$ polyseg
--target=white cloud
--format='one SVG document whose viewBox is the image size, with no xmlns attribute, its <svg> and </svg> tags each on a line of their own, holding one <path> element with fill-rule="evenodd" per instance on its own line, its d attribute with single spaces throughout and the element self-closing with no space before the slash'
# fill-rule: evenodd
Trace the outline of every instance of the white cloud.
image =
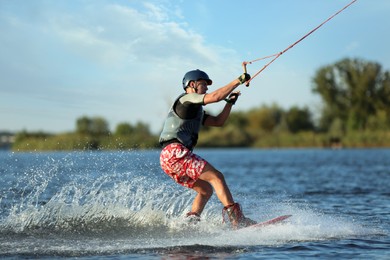
<svg viewBox="0 0 390 260">
<path fill-rule="evenodd" d="M 158 22 L 163 22 L 169 20 L 168 14 L 162 10 L 163 9 L 159 7 L 154 4 L 147 2 L 145 2 L 144 5 L 148 10 L 147 14 L 150 19 L 151 20 L 155 20 Z"/>
<path fill-rule="evenodd" d="M 354 41 L 352 42 L 351 42 L 347 45 L 345 49 L 348 54 L 352 52 L 353 52 L 358 49 L 360 45 L 359 42 L 355 41 Z"/>
<path fill-rule="evenodd" d="M 126 65 L 137 62 L 154 64 L 155 63 L 179 63 L 183 64 L 211 66 L 220 62 L 221 49 L 224 53 L 223 47 L 207 45 L 201 35 L 192 31 L 181 24 L 170 20 L 168 14 L 158 7 L 150 3 L 146 3 L 147 11 L 144 13 L 129 7 L 116 4 L 102 7 L 99 11 L 89 16 L 83 14 L 71 15 L 56 15 L 51 28 L 53 33 L 57 34 L 72 51 L 85 58 L 107 65 Z M 83 17 L 81 23 L 79 17 Z M 233 52 L 229 51 L 231 56 Z"/>
<path fill-rule="evenodd" d="M 0 43 L 0 47 L 8 54 L 3 56 L 0 66 L 8 68 L 0 71 L 0 86 L 11 96 L 31 102 L 29 111 L 30 115 L 39 115 L 42 107 L 37 108 L 36 103 L 46 104 L 53 114 L 62 113 L 64 104 L 70 104 L 68 114 L 80 116 L 86 114 L 101 115 L 110 120 L 113 128 L 118 121 L 131 121 L 142 120 L 151 123 L 153 130 L 159 129 L 162 118 L 162 112 L 166 110 L 168 96 L 174 98 L 181 90 L 181 78 L 187 70 L 198 68 L 206 70 L 214 78 L 224 78 L 233 69 L 225 65 L 230 64 L 229 60 L 238 60 L 234 50 L 208 44 L 200 34 L 193 31 L 182 21 L 176 22 L 172 17 L 182 19 L 180 10 L 176 7 L 172 12 L 151 3 L 144 4 L 145 10 L 117 4 L 102 5 L 94 3 L 73 8 L 66 6 L 50 6 L 50 2 L 44 2 L 44 9 L 35 8 L 35 16 L 33 22 L 16 12 L 9 14 L 9 19 L 3 19 L 3 39 L 7 34 L 7 44 Z M 17 108 L 10 108 L 14 120 L 12 129 L 18 128 L 16 121 L 26 121 Z M 54 127 L 70 128 L 58 124 Z M 64 124 L 73 126 L 73 121 Z M 118 114 L 118 110 L 127 111 Z M 40 127 L 30 126 L 35 129 Z"/>
</svg>

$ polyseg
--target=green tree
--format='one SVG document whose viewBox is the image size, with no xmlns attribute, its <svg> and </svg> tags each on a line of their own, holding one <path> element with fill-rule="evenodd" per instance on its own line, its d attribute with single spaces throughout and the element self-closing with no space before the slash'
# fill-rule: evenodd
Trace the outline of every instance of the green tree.
<svg viewBox="0 0 390 260">
<path fill-rule="evenodd" d="M 149 136 L 151 135 L 149 127 L 149 125 L 145 123 L 141 122 L 137 122 L 137 123 L 134 127 L 134 132 L 135 132 L 142 136 Z"/>
<path fill-rule="evenodd" d="M 248 121 L 248 117 L 247 119 L 246 113 L 238 111 L 232 111 L 226 123 L 224 124 L 227 126 L 233 125 L 234 126 L 241 129 L 247 127 L 249 122 Z"/>
<path fill-rule="evenodd" d="M 313 79 L 313 92 L 320 95 L 324 103 L 324 108 L 321 120 L 321 127 L 327 131 L 334 118 L 340 118 L 346 125 L 346 130 L 363 130 L 367 128 L 368 119 L 377 114 L 378 109 L 387 109 L 387 118 L 389 118 L 390 78 L 388 72 L 383 72 L 380 64 L 356 59 L 344 59 L 332 65 L 320 68 L 316 73 Z"/>
<path fill-rule="evenodd" d="M 109 125 L 107 121 L 103 118 L 99 117 L 96 117 L 92 119 L 91 129 L 92 135 L 101 136 L 109 135 L 110 134 Z"/>
<path fill-rule="evenodd" d="M 82 117 L 77 119 L 76 124 L 76 132 L 79 134 L 86 135 L 90 134 L 90 131 L 91 119 L 85 116 Z"/>
<path fill-rule="evenodd" d="M 309 131 L 314 130 L 314 125 L 311 118 L 311 114 L 308 108 L 304 108 L 302 109 L 296 106 L 294 106 L 288 110 L 285 117 L 288 127 L 288 128 L 292 133 L 296 133 L 300 131 Z"/>
<path fill-rule="evenodd" d="M 264 105 L 259 108 L 251 110 L 247 113 L 248 123 L 248 127 L 252 133 L 254 131 L 259 131 L 259 130 L 267 132 L 272 132 L 278 126 L 281 121 L 283 115 L 283 111 L 280 107 L 275 104 L 271 106 L 268 106 Z"/>
<path fill-rule="evenodd" d="M 84 116 L 76 120 L 76 133 L 84 135 L 99 136 L 104 136 L 109 134 L 110 133 L 109 129 L 109 125 L 105 119 L 101 117 L 97 117 L 91 118 Z"/>
<path fill-rule="evenodd" d="M 121 123 L 119 124 L 118 124 L 115 131 L 115 135 L 123 136 L 127 135 L 131 135 L 134 131 L 134 130 L 133 126 L 127 123 Z"/>
</svg>

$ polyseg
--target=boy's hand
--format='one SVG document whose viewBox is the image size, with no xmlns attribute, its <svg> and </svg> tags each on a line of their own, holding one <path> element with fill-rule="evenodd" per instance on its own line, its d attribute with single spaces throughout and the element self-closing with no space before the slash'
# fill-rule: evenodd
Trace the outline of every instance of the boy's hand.
<svg viewBox="0 0 390 260">
<path fill-rule="evenodd" d="M 239 95 L 241 95 L 240 91 L 236 91 L 238 92 L 233 92 L 228 96 L 229 97 L 225 99 L 226 102 L 231 104 L 234 105 L 238 99 Z"/>
<path fill-rule="evenodd" d="M 251 77 L 249 74 L 245 73 L 244 73 L 238 77 L 238 79 L 240 82 L 240 84 L 242 84 L 249 80 Z"/>
</svg>

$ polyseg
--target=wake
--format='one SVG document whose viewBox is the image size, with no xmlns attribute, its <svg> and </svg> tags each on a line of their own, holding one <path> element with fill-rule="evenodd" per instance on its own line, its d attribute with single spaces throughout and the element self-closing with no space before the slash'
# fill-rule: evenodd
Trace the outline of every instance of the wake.
<svg viewBox="0 0 390 260">
<path fill-rule="evenodd" d="M 214 195 L 202 214 L 201 222 L 194 226 L 188 225 L 183 215 L 190 210 L 194 192 L 173 184 L 170 179 L 162 180 L 159 166 L 153 164 L 147 165 L 145 160 L 129 160 L 115 157 L 106 159 L 98 164 L 94 164 L 95 154 L 79 161 L 86 164 L 81 166 L 72 159 L 67 157 L 46 161 L 25 171 L 12 173 L 17 183 L 9 185 L 9 189 L 3 190 L 0 226 L 0 243 L 3 247 L 0 253 L 7 254 L 30 252 L 33 247 L 37 255 L 62 255 L 109 254 L 113 252 L 138 252 L 144 250 L 166 250 L 202 248 L 213 251 L 241 249 L 250 246 L 267 246 L 288 244 L 301 241 L 318 241 L 384 235 L 383 231 L 362 224 L 349 218 L 326 214 L 292 201 L 263 194 L 258 198 L 244 194 L 238 194 L 237 199 L 242 205 L 247 216 L 257 221 L 262 221 L 281 215 L 293 215 L 283 223 L 257 229 L 232 231 L 227 225 L 223 224 L 221 212 L 222 206 Z"/>
</svg>

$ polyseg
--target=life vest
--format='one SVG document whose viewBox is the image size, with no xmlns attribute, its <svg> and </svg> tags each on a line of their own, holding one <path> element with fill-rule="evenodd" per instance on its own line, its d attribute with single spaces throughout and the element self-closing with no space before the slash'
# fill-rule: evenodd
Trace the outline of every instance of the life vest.
<svg viewBox="0 0 390 260">
<path fill-rule="evenodd" d="M 180 118 L 178 114 L 174 110 L 174 108 L 180 98 L 186 94 L 186 92 L 177 98 L 173 104 L 170 109 L 162 131 L 160 136 L 159 141 L 162 145 L 167 142 L 177 139 L 181 143 L 188 148 L 192 150 L 196 144 L 198 139 L 198 135 L 203 119 L 204 113 L 202 105 L 200 105 L 195 117 L 190 119 L 186 119 Z"/>
</svg>

